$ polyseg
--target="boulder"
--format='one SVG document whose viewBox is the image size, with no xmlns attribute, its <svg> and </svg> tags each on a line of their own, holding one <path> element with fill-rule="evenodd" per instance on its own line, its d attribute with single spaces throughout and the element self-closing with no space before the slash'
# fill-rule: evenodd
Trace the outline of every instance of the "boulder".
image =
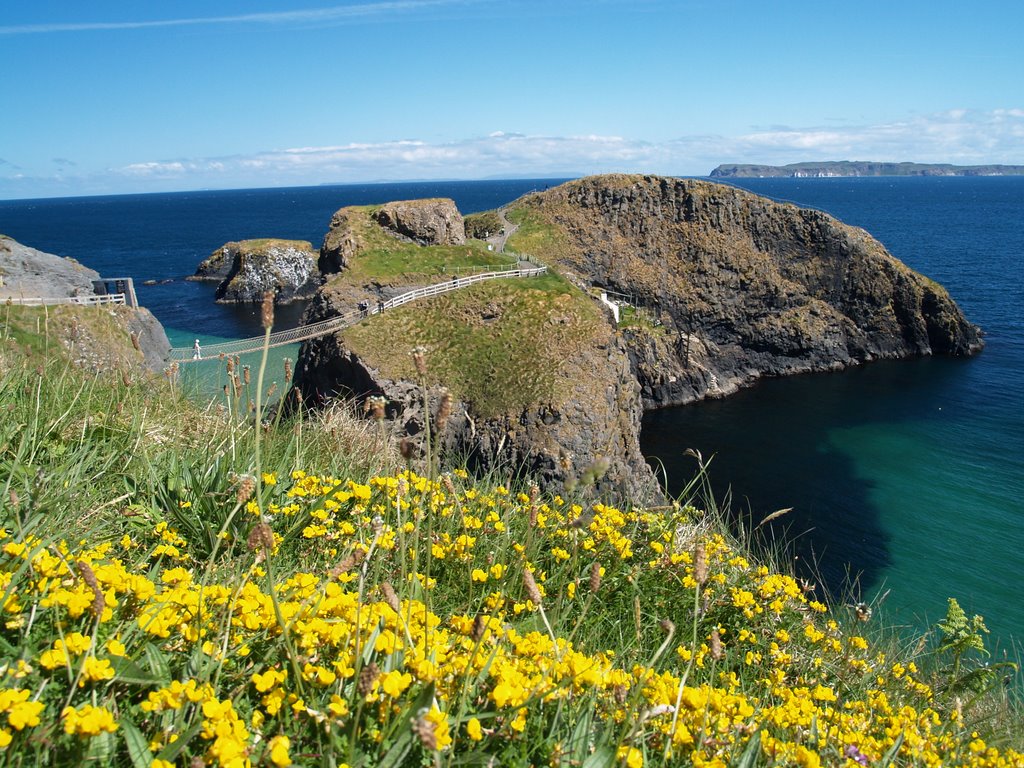
<svg viewBox="0 0 1024 768">
<path fill-rule="evenodd" d="M 422 245 L 463 245 L 466 240 L 464 221 L 453 200 L 444 198 L 394 202 L 383 205 L 375 214 L 375 219 L 381 226 L 397 235 L 406 237 Z"/>
</svg>

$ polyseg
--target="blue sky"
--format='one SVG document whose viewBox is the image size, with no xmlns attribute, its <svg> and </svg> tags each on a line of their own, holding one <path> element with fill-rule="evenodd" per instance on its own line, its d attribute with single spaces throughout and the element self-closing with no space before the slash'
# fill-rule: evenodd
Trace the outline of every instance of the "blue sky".
<svg viewBox="0 0 1024 768">
<path fill-rule="evenodd" d="M 571 175 L 614 171 L 703 176 L 721 162 L 783 163 L 807 160 L 861 160 L 1024 164 L 1024 1 L 862 0 L 392 0 L 343 3 L 320 0 L 181 0 L 151 4 L 119 0 L 5 0 L 0 18 L 0 198 L 425 179 Z"/>
</svg>

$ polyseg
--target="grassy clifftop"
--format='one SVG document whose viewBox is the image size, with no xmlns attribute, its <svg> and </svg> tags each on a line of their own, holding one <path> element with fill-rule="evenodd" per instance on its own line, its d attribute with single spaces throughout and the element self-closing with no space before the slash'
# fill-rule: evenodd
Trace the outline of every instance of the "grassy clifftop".
<svg viewBox="0 0 1024 768">
<path fill-rule="evenodd" d="M 572 361 L 594 345 L 607 341 L 608 331 L 599 311 L 582 293 L 554 274 L 539 277 L 493 281 L 441 295 L 433 299 L 391 311 L 344 332 L 344 344 L 391 379 L 417 380 L 411 352 L 422 346 L 427 362 L 428 384 L 448 386 L 455 398 L 471 403 L 478 415 L 489 416 L 516 412 L 540 402 L 562 403 L 584 390 Z"/>
<path fill-rule="evenodd" d="M 552 272 L 541 277 L 490 281 L 396 308 L 349 329 L 341 335 L 345 346 L 386 377 L 397 380 L 417 380 L 410 351 L 423 347 L 431 385 L 447 385 L 455 398 L 472 404 L 476 414 L 487 417 L 516 412 L 540 402 L 560 403 L 588 387 L 588 379 L 579 377 L 580 359 L 587 350 L 607 342 L 609 331 L 599 311 L 583 293 Z M 391 295 L 405 288 L 444 282 L 457 276 L 516 264 L 516 257 L 490 251 L 484 241 L 470 239 L 463 245 L 421 245 L 388 232 L 374 218 L 381 206 L 345 208 L 335 220 L 344 219 L 343 232 L 351 244 L 343 271 L 330 276 L 319 297 L 328 310 L 340 313 L 354 308 L 362 296 L 373 300 L 385 290 Z"/>
</svg>

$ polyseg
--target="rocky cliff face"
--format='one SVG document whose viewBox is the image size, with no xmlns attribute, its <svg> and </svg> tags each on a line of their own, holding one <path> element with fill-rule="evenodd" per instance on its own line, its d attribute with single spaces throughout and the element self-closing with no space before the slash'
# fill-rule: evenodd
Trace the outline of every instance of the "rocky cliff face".
<svg viewBox="0 0 1024 768">
<path fill-rule="evenodd" d="M 317 266 L 318 256 L 309 242 L 274 239 L 228 242 L 200 264 L 192 280 L 220 280 L 215 299 L 222 303 L 260 302 L 266 291 L 274 291 L 277 304 L 312 297 L 321 282 Z"/>
<path fill-rule="evenodd" d="M 97 307 L 58 305 L 47 308 L 46 315 L 53 320 L 47 323 L 48 330 L 76 365 L 100 371 L 116 371 L 140 367 L 156 372 L 164 370 L 171 346 L 162 325 L 147 309 L 115 305 Z M 92 281 L 101 278 L 98 273 L 74 260 L 39 251 L 0 235 L 0 303 L 6 298 L 62 298 L 95 295 Z M 40 310 L 25 309 L 30 313 Z"/>
<path fill-rule="evenodd" d="M 734 188 L 700 181 L 636 176 L 586 178 L 526 198 L 520 204 L 560 233 L 561 248 L 545 256 L 584 283 L 627 294 L 648 311 L 655 323 L 629 333 L 630 351 L 647 407 L 665 406 L 727 393 L 761 376 L 836 369 L 874 359 L 927 354 L 971 354 L 982 346 L 979 329 L 968 322 L 942 287 L 905 267 L 864 231 L 846 225 L 821 212 L 774 202 Z"/>
</svg>

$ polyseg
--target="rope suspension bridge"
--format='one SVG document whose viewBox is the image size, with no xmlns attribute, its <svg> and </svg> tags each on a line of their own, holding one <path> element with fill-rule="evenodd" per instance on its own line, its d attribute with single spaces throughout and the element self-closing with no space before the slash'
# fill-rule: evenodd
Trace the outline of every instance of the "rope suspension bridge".
<svg viewBox="0 0 1024 768">
<path fill-rule="evenodd" d="M 539 276 L 547 271 L 546 265 L 522 266 L 527 262 L 521 261 L 518 266 L 496 271 L 484 272 L 463 277 L 454 277 L 449 280 L 409 291 L 384 301 L 315 323 L 273 333 L 269 336 L 269 348 L 300 342 L 339 331 L 349 327 L 368 317 L 403 305 L 416 300 L 435 296 L 489 280 Z M 170 349 L 169 362 L 180 364 L 198 362 L 262 350 L 267 341 L 264 335 L 210 345 L 202 348 L 200 357 L 194 347 Z"/>
</svg>

